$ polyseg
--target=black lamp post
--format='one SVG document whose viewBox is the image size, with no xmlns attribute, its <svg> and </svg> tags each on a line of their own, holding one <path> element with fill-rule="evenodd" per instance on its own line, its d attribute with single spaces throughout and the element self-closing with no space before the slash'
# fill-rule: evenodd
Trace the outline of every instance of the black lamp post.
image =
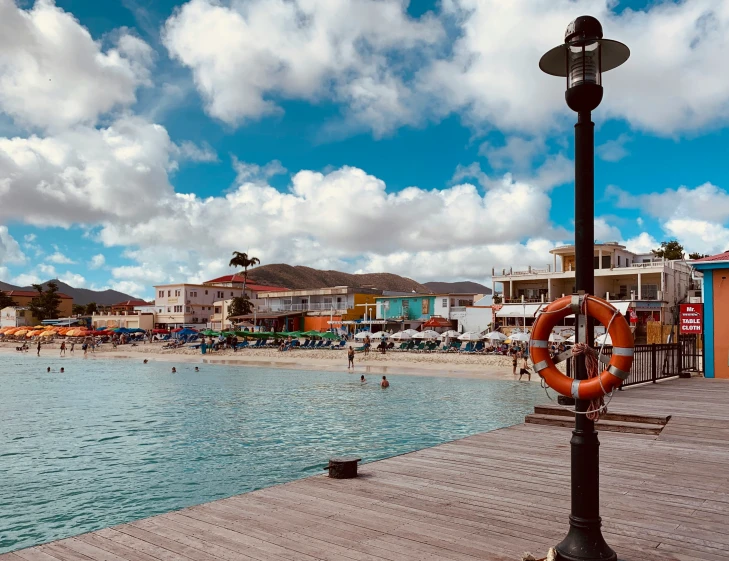
<svg viewBox="0 0 729 561">
<path fill-rule="evenodd" d="M 566 78 L 567 89 L 565 95 L 567 105 L 579 115 L 575 128 L 575 237 L 576 289 L 578 293 L 590 294 L 594 293 L 594 124 L 591 120 L 591 111 L 598 107 L 603 97 L 602 73 L 620 66 L 628 59 L 630 52 L 627 46 L 615 41 L 603 39 L 602 27 L 598 20 L 590 16 L 580 16 L 567 26 L 564 44 L 551 49 L 540 59 L 539 68 L 548 74 Z M 576 399 L 576 418 L 571 445 L 571 503 L 570 526 L 567 536 L 556 547 L 558 561 L 617 561 L 617 556 L 602 537 L 599 510 L 599 443 L 593 422 L 584 415 L 590 402 Z M 577 327 L 576 340 L 590 344 L 594 342 L 592 321 L 580 315 L 576 320 Z M 588 378 L 583 354 L 576 361 L 575 379 Z"/>
</svg>

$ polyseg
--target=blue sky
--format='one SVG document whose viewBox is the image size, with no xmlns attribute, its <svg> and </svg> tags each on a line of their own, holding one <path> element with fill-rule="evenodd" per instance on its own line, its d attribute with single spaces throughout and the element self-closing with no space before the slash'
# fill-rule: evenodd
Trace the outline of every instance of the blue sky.
<svg viewBox="0 0 729 561">
<path fill-rule="evenodd" d="M 607 35 L 631 46 L 632 56 L 625 66 L 604 75 L 605 99 L 596 113 L 596 238 L 623 242 L 636 251 L 647 251 L 665 239 L 678 238 L 688 251 L 711 253 L 729 249 L 728 141 L 729 83 L 719 54 L 729 47 L 729 9 L 713 0 L 674 2 L 619 2 L 592 0 L 461 0 L 445 2 L 386 0 L 218 0 L 25 1 L 0 0 L 0 139 L 0 279 L 22 285 L 56 276 L 78 287 L 115 288 L 148 298 L 153 284 L 181 280 L 202 281 L 228 272 L 227 261 L 232 250 L 249 251 L 266 263 L 286 263 L 359 272 L 390 271 L 420 280 L 489 280 L 491 268 L 537 266 L 550 262 L 548 250 L 572 239 L 573 193 L 573 114 L 565 107 L 562 81 L 539 73 L 538 56 L 561 41 L 566 23 L 585 12 L 600 17 Z"/>
</svg>

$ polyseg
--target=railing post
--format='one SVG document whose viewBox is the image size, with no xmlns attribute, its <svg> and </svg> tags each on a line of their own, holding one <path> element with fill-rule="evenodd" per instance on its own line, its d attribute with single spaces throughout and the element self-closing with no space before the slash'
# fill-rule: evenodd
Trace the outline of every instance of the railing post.
<svg viewBox="0 0 729 561">
<path fill-rule="evenodd" d="M 651 368 L 652 382 L 656 384 L 657 378 L 657 367 L 656 348 L 656 344 L 652 342 L 651 347 Z"/>
<path fill-rule="evenodd" d="M 677 337 L 677 353 L 676 358 L 678 365 L 678 373 L 680 377 L 684 370 L 683 359 L 683 348 L 682 350 L 683 343 L 679 334 Z"/>
</svg>

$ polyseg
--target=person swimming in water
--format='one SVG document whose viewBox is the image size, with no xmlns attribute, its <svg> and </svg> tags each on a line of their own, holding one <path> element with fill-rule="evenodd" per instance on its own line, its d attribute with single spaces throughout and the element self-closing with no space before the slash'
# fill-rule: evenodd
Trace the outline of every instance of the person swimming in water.
<svg viewBox="0 0 729 561">
<path fill-rule="evenodd" d="M 175 367 L 172 367 L 171 373 L 172 371 L 172 373 L 176 373 L 177 372 Z"/>
<path fill-rule="evenodd" d="M 50 373 L 51 372 L 51 368 L 49 367 L 47 367 L 47 373 Z"/>
<path fill-rule="evenodd" d="M 199 367 L 196 366 L 194 370 L 195 372 L 199 372 Z"/>
<path fill-rule="evenodd" d="M 365 383 L 366 381 L 364 374 L 363 376 L 362 374 L 360 379 L 361 383 Z"/>
<path fill-rule="evenodd" d="M 143 364 L 147 364 L 148 363 L 148 359 L 144 359 Z"/>
<path fill-rule="evenodd" d="M 60 373 L 64 373 L 65 371 L 65 370 L 62 366 L 60 369 Z"/>
<path fill-rule="evenodd" d="M 380 384 L 381 388 L 388 388 L 390 384 L 389 385 L 389 381 L 385 378 L 387 377 L 383 375 L 382 378 L 382 380 Z"/>
</svg>

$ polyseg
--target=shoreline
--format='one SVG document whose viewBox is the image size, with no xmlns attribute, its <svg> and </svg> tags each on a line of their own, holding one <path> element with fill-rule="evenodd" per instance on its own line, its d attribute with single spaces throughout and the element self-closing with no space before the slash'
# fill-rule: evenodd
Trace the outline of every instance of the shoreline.
<svg viewBox="0 0 729 561">
<path fill-rule="evenodd" d="M 222 365 L 235 365 L 266 368 L 368 374 L 403 375 L 494 380 L 518 380 L 512 373 L 510 357 L 494 355 L 468 355 L 429 353 L 389 353 L 385 355 L 372 351 L 368 357 L 358 353 L 353 370 L 346 367 L 347 359 L 345 351 L 289 351 L 281 353 L 275 349 L 245 349 L 235 352 L 228 350 L 204 355 L 190 349 L 162 349 L 161 344 L 153 343 L 144 345 L 118 347 L 114 349 L 110 346 L 87 354 L 85 358 L 89 360 L 107 359 L 140 360 L 147 359 L 151 361 L 171 363 Z M 43 345 L 40 358 L 49 357 L 56 359 L 70 358 L 85 359 L 79 347 L 76 353 L 67 352 L 66 357 L 59 357 L 59 344 Z M 15 343 L 0 343 L 0 355 L 16 354 Z M 533 373 L 531 382 L 539 382 L 539 377 Z M 25 355 L 30 356 L 36 352 L 32 347 Z"/>
</svg>

